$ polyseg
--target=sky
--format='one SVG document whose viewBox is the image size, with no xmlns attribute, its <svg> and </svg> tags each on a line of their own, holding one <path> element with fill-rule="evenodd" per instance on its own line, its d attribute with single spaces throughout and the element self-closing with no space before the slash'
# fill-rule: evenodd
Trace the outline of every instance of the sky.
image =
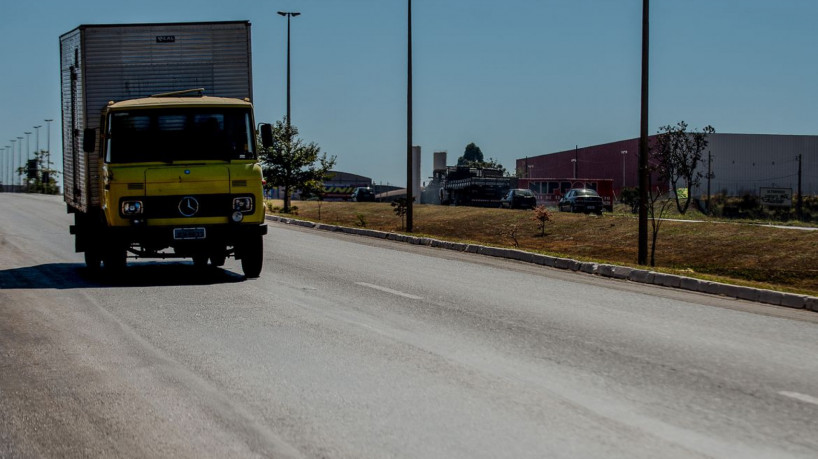
<svg viewBox="0 0 818 459">
<path fill-rule="evenodd" d="M 407 0 L 85 0 L 76 3 L 59 0 L 2 0 L 0 11 L 0 149 L 40 124 L 40 149 L 47 147 L 45 119 L 52 119 L 51 144 L 54 160 L 61 163 L 59 64 L 59 36 L 82 24 L 250 20 L 252 27 L 254 102 L 257 122 L 281 120 L 286 112 L 286 21 L 276 11 L 300 11 L 291 23 L 291 79 L 292 119 L 304 140 L 317 143 L 323 152 L 338 157 L 335 169 L 370 177 L 377 183 L 405 186 L 406 175 Z M 469 143 L 476 143 L 487 158 L 492 157 L 513 172 L 515 159 L 639 137 L 642 0 L 413 0 L 413 143 L 422 147 L 422 181 L 432 175 L 432 152 L 448 151 L 448 163 L 453 165 Z M 814 134 L 818 125 L 818 0 L 652 0 L 650 7 L 650 73 L 649 132 L 684 119 L 693 129 L 712 124 L 718 133 Z M 36 140 L 32 133 L 28 147 L 34 152 Z"/>
</svg>

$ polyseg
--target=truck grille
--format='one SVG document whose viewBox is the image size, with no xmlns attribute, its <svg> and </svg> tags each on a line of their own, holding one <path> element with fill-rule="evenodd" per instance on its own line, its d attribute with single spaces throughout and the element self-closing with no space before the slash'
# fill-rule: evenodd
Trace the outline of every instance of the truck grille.
<svg viewBox="0 0 818 459">
<path fill-rule="evenodd" d="M 231 212 L 232 198 L 233 196 L 225 194 L 215 194 L 211 195 L 190 195 L 160 196 L 144 197 L 144 212 L 145 218 L 185 218 L 189 217 L 194 218 L 205 217 L 228 216 Z M 184 215 L 191 213 L 189 208 L 184 207 L 185 214 L 180 209 L 180 204 L 186 197 L 191 197 L 195 199 L 197 206 L 196 212 L 192 215 Z"/>
</svg>

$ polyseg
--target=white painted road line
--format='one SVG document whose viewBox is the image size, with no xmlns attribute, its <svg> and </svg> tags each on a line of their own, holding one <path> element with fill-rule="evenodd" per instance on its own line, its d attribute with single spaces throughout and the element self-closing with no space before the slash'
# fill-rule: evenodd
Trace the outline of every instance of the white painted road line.
<svg viewBox="0 0 818 459">
<path fill-rule="evenodd" d="M 795 392 L 782 391 L 778 394 L 788 397 L 804 402 L 813 404 L 818 406 L 818 398 L 803 394 Z"/>
<path fill-rule="evenodd" d="M 410 299 L 417 300 L 423 300 L 423 297 L 416 296 L 395 290 L 380 286 L 363 282 L 356 282 L 356 285 L 362 286 L 370 288 L 395 295 Z"/>
</svg>

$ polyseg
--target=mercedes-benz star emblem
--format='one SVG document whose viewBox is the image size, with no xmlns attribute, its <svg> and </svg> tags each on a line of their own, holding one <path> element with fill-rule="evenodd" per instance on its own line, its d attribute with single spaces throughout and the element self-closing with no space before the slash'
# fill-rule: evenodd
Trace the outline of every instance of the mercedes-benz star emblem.
<svg viewBox="0 0 818 459">
<path fill-rule="evenodd" d="M 198 212 L 199 208 L 199 202 L 195 198 L 190 196 L 186 196 L 179 202 L 178 209 L 181 215 L 187 217 L 192 217 Z"/>
</svg>

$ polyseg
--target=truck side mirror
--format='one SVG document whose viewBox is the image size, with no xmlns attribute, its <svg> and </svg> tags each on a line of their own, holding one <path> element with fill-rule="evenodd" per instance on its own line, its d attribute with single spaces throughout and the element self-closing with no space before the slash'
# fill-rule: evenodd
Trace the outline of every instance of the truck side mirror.
<svg viewBox="0 0 818 459">
<path fill-rule="evenodd" d="M 83 134 L 83 151 L 87 153 L 93 153 L 95 149 L 96 137 L 96 129 L 86 128 Z"/>
<path fill-rule="evenodd" d="M 273 138 L 272 125 L 268 124 L 261 124 L 260 128 L 261 132 L 262 146 L 265 148 L 270 148 L 273 144 Z"/>
</svg>

